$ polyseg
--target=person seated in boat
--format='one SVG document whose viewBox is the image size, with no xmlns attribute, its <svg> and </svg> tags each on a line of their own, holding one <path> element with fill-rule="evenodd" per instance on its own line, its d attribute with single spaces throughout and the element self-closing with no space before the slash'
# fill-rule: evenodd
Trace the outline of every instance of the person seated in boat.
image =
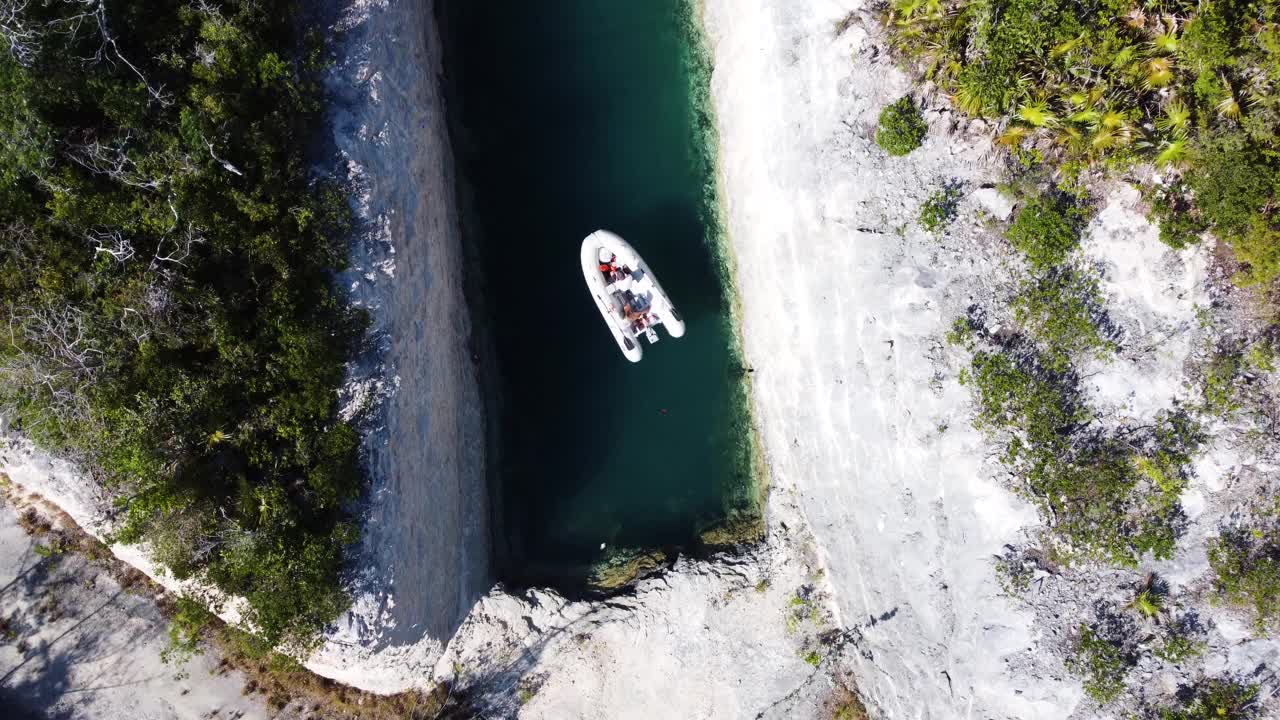
<svg viewBox="0 0 1280 720">
<path fill-rule="evenodd" d="M 598 267 L 600 272 L 612 280 L 617 271 L 616 255 L 610 254 L 607 260 L 601 260 Z"/>
</svg>

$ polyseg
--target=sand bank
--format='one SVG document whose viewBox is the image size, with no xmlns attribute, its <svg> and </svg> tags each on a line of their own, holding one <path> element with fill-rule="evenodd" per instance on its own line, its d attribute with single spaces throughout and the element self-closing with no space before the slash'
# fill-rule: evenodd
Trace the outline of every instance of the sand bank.
<svg viewBox="0 0 1280 720">
<path fill-rule="evenodd" d="M 872 140 L 879 110 L 911 89 L 872 37 L 871 4 L 848 0 L 705 0 L 706 20 L 716 61 L 713 90 L 719 123 L 729 233 L 737 260 L 746 353 L 752 367 L 756 406 L 775 485 L 794 488 L 822 551 L 842 624 L 860 632 L 855 670 L 859 684 L 886 717 L 1065 717 L 1080 695 L 1074 683 L 1016 670 L 1031 663 L 1032 616 L 1003 597 L 991 570 L 991 557 L 1036 519 L 1031 509 L 1015 501 L 982 471 L 985 443 L 968 425 L 967 394 L 946 368 L 941 336 L 974 295 L 989 292 L 980 250 L 953 251 L 923 235 L 914 220 L 930 190 L 952 178 L 974 188 L 998 177 L 985 135 L 949 134 L 955 121 L 947 112 L 928 113 L 933 131 L 923 147 L 903 159 L 889 158 Z M 975 218 L 978 199 L 968 198 L 961 216 Z M 838 37 L 835 26 L 852 13 L 856 22 Z"/>
</svg>

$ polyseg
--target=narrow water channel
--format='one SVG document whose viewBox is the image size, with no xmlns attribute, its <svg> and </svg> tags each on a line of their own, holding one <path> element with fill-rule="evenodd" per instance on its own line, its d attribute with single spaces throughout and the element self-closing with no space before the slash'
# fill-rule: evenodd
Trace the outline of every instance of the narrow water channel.
<svg viewBox="0 0 1280 720">
<path fill-rule="evenodd" d="M 713 156 L 705 107 L 707 77 L 688 0 L 443 0 L 440 12 L 446 44 L 446 71 L 456 156 L 460 170 L 463 224 L 473 257 L 470 269 L 496 359 L 496 464 L 491 469 L 498 502 L 499 570 L 508 580 L 569 585 L 582 581 L 593 566 L 624 553 L 696 546 L 701 533 L 756 516 L 744 372 L 735 354 L 729 291 L 719 270 Z M 585 287 L 578 258 L 581 240 L 600 227 L 624 236 L 645 258 L 687 320 L 687 335 L 677 340 L 666 335 L 634 366 L 622 356 Z"/>
</svg>

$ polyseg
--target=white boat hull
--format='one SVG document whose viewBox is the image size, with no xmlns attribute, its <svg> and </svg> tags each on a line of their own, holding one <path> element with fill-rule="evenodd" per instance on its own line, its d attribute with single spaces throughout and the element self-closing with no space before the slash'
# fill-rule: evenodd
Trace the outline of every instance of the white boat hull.
<svg viewBox="0 0 1280 720">
<path fill-rule="evenodd" d="M 580 257 L 587 286 L 607 326 L 625 357 L 632 362 L 639 362 L 644 355 L 640 335 L 652 336 L 651 342 L 657 341 L 653 328 L 661 324 L 672 338 L 684 336 L 685 323 L 646 263 L 626 241 L 613 233 L 603 230 L 598 230 L 583 240 Z M 627 317 L 624 309 L 622 295 L 632 287 L 627 281 L 611 284 L 600 268 L 602 250 L 615 256 L 617 265 L 641 271 L 645 282 L 633 286 L 651 302 L 645 316 L 650 323 L 649 329 L 637 332 L 635 322 Z"/>
</svg>

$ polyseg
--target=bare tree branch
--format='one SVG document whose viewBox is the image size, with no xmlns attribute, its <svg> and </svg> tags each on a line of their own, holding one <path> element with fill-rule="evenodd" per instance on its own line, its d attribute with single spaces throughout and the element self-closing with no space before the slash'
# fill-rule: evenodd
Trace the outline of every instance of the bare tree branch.
<svg viewBox="0 0 1280 720">
<path fill-rule="evenodd" d="M 0 36 L 6 43 L 9 54 L 21 66 L 30 67 L 40 50 L 41 35 L 31 24 L 26 17 L 25 12 L 30 0 L 0 0 Z"/>
<path fill-rule="evenodd" d="M 80 12 L 70 16 L 51 21 L 48 25 L 50 31 L 76 38 L 82 26 L 91 21 L 96 25 L 101 41 L 101 45 L 92 57 L 85 60 L 95 64 L 105 60 L 109 62 L 117 60 L 129 68 L 139 79 L 153 100 L 163 106 L 171 105 L 174 99 L 165 92 L 163 86 L 153 86 L 140 69 L 127 59 L 120 50 L 115 36 L 110 30 L 104 0 L 63 0 L 63 2 L 75 6 L 79 6 Z"/>
</svg>

